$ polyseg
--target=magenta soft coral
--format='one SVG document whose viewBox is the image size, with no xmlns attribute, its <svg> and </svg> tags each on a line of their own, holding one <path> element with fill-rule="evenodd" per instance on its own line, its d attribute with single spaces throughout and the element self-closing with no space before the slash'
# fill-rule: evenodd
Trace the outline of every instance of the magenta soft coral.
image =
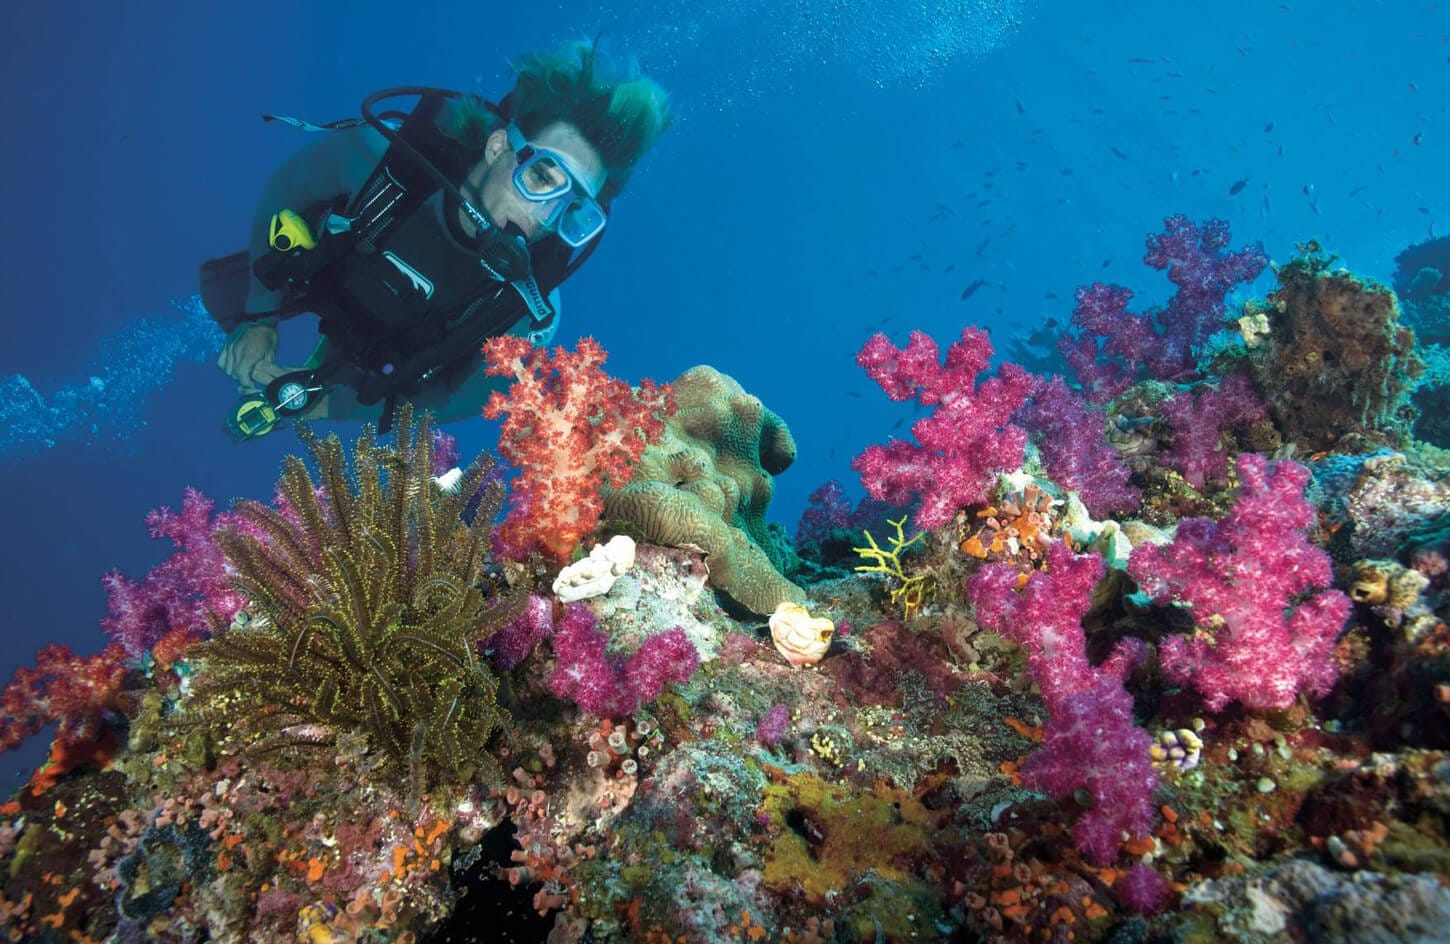
<svg viewBox="0 0 1450 944">
<path fill-rule="evenodd" d="M 504 418 L 498 452 L 521 471 L 510 496 L 509 512 L 498 534 L 499 547 L 513 549 L 539 548 L 560 562 L 567 561 L 581 538 L 596 526 L 603 506 L 598 492 L 602 484 L 623 485 L 646 445 L 663 433 L 663 416 L 673 409 L 670 387 L 644 380 L 637 391 L 601 370 L 607 355 L 592 338 L 581 339 L 574 353 L 560 347 L 549 353 L 516 336 L 490 338 L 484 345 L 488 375 L 515 378 L 507 393 L 494 392 L 482 412 L 488 419 Z"/>
<path fill-rule="evenodd" d="M 1164 462 L 1181 473 L 1186 481 L 1196 489 L 1203 489 L 1206 484 L 1222 482 L 1228 473 L 1229 455 L 1221 445 L 1226 433 L 1269 419 L 1268 410 L 1244 374 L 1232 374 L 1222 379 L 1217 386 L 1191 391 L 1180 391 L 1162 405 L 1162 415 L 1172 431 L 1172 444 L 1163 457 Z"/>
<path fill-rule="evenodd" d="M 1267 266 L 1267 258 L 1261 246 L 1248 247 L 1235 252 L 1227 251 L 1231 231 L 1225 221 L 1212 218 L 1198 227 L 1182 214 L 1166 218 L 1163 233 L 1148 236 L 1144 262 L 1155 269 L 1164 270 L 1177 289 L 1158 319 L 1163 332 L 1162 341 L 1151 349 L 1157 359 L 1148 365 L 1156 377 L 1165 377 L 1192 366 L 1196 348 L 1215 332 L 1222 328 L 1226 297 L 1236 284 L 1252 282 Z"/>
<path fill-rule="evenodd" d="M 893 400 L 915 399 L 934 410 L 914 423 L 911 429 L 919 444 L 898 440 L 870 446 L 851 462 L 870 496 L 902 507 L 920 498 L 913 522 L 921 529 L 932 529 L 948 523 L 959 509 L 987 502 L 999 473 L 1020 467 L 1028 434 L 1009 420 L 1025 401 L 1034 383 L 1031 375 L 1016 364 L 1002 364 L 996 375 L 978 384 L 975 378 L 988 368 L 993 351 L 985 331 L 967 326 L 959 339 L 948 347 L 944 364 L 939 362 L 936 342 L 922 331 L 913 331 L 906 348 L 897 348 L 881 333 L 867 340 L 856 360 Z"/>
<path fill-rule="evenodd" d="M 1105 571 L 1102 559 L 1094 554 L 1077 554 L 1061 542 L 1049 547 L 1046 566 L 1032 573 L 1020 587 L 1021 575 L 1012 565 L 988 564 L 968 579 L 966 587 L 980 625 L 1024 647 L 1032 680 L 1037 682 L 1048 710 L 1042 748 L 1023 765 L 1023 784 L 1061 800 L 1084 789 L 1094 801 L 1072 828 L 1078 850 L 1100 866 L 1113 862 L 1122 834 L 1146 836 L 1155 822 L 1153 795 L 1158 782 L 1150 760 L 1151 737 L 1132 722 L 1132 700 L 1118 679 L 1131 663 L 1124 650 L 1103 667 L 1095 667 L 1088 661 L 1082 618 L 1091 607 L 1093 591 Z"/>
<path fill-rule="evenodd" d="M 1315 508 L 1302 497 L 1310 472 L 1303 466 L 1288 460 L 1272 463 L 1260 454 L 1240 454 L 1237 466 L 1241 485 L 1235 506 L 1220 522 L 1195 517 L 1181 520 L 1174 541 L 1165 545 L 1140 544 L 1129 558 L 1128 572 L 1154 602 L 1184 607 L 1196 624 L 1192 636 L 1167 636 L 1158 647 L 1161 664 L 1170 681 L 1199 690 L 1210 710 L 1218 711 L 1236 700 L 1252 710 L 1288 707 L 1299 693 L 1323 694 L 1336 678 L 1332 649 L 1352 607 L 1347 595 L 1331 588 L 1333 577 L 1330 555 L 1310 543 L 1305 533 L 1314 520 Z"/>
<path fill-rule="evenodd" d="M 1106 439 L 1106 414 L 1091 407 L 1083 396 L 1070 388 L 1060 376 L 1038 384 L 1029 402 L 1015 418 L 1031 431 L 1048 474 L 1054 482 L 1077 493 L 1084 506 L 1094 517 L 1103 518 L 1133 511 L 1141 503 L 1141 492 L 1129 482 L 1131 473 L 1119 454 Z"/>
<path fill-rule="evenodd" d="M 1222 220 L 1209 220 L 1199 227 L 1180 214 L 1165 219 L 1163 232 L 1148 236 L 1144 262 L 1153 268 L 1166 269 L 1177 290 L 1164 310 L 1140 315 L 1127 311 L 1134 293 L 1123 287 L 1096 283 L 1078 290 L 1072 323 L 1077 332 L 1061 340 L 1060 348 L 1090 400 L 1101 404 L 1124 390 L 1144 373 L 1159 379 L 1176 379 L 1194 371 L 1200 346 L 1222 326 L 1226 296 L 1236 285 L 1254 280 L 1268 262 L 1259 246 L 1228 252 L 1229 228 Z"/>
<path fill-rule="evenodd" d="M 212 520 L 213 501 L 195 489 L 187 488 L 179 514 L 164 506 L 151 511 L 145 519 L 152 539 L 169 539 L 176 547 L 176 553 L 148 573 L 139 584 L 113 570 L 101 579 L 108 596 L 109 615 L 100 621 L 107 634 L 123 646 L 128 656 L 135 658 L 145 654 L 156 641 L 174 629 L 187 628 L 199 635 L 208 632 L 208 612 L 229 621 L 243 605 L 243 597 L 231 588 L 225 556 L 213 539 L 213 532 L 230 523 L 230 516 L 225 513 Z"/>
<path fill-rule="evenodd" d="M 688 681 L 698 667 L 698 654 L 681 629 L 677 627 L 647 638 L 635 653 L 627 657 L 607 654 L 608 637 L 597 628 L 595 615 L 584 604 L 572 603 L 565 607 L 554 628 L 553 645 L 557 661 L 548 683 L 551 691 L 558 697 L 574 701 L 582 710 L 598 716 L 615 718 L 630 715 L 643 704 L 656 699 L 667 683 Z"/>
</svg>

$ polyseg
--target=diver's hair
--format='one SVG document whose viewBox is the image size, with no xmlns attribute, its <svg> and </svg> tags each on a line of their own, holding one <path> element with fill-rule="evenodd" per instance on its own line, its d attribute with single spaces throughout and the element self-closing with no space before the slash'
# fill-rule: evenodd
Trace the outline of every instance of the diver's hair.
<svg viewBox="0 0 1450 944">
<path fill-rule="evenodd" d="M 633 168 L 674 120 L 666 91 L 653 80 L 643 75 L 633 60 L 608 71 L 601 66 L 597 40 L 578 40 L 567 43 L 557 51 L 525 54 L 511 65 L 516 77 L 511 104 L 511 118 L 527 138 L 556 122 L 572 124 L 598 151 L 608 175 L 602 196 L 607 199 L 619 194 Z M 439 117 L 440 128 L 467 146 L 479 148 L 501 121 L 474 96 L 455 98 Z"/>
<path fill-rule="evenodd" d="M 436 121 L 438 129 L 467 148 L 477 150 L 483 148 L 489 135 L 502 124 L 502 119 L 491 110 L 480 96 L 465 94 L 448 100 L 439 111 Z"/>
</svg>

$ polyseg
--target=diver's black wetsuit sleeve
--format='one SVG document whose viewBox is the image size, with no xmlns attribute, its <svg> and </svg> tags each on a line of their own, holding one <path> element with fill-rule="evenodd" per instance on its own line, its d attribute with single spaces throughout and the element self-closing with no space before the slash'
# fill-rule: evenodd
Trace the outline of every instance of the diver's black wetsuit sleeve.
<svg viewBox="0 0 1450 944">
<path fill-rule="evenodd" d="M 272 215 L 283 209 L 302 211 L 315 204 L 344 195 L 350 196 L 363 185 L 387 149 L 387 140 L 369 126 L 326 133 L 283 163 L 268 179 L 256 204 L 249 247 L 250 263 L 269 251 L 269 226 Z M 252 275 L 245 311 L 264 312 L 276 310 L 282 301 L 279 293 L 268 290 Z"/>
</svg>

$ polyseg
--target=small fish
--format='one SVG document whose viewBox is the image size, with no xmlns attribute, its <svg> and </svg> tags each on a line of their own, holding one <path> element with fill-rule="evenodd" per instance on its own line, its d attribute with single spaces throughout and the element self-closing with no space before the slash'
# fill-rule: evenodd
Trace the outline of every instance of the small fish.
<svg viewBox="0 0 1450 944">
<path fill-rule="evenodd" d="M 946 266 L 943 270 L 944 274 L 948 274 L 952 272 L 955 268 L 955 264 L 951 263 Z"/>
<path fill-rule="evenodd" d="M 978 245 L 974 251 L 974 255 L 980 257 L 987 248 L 990 243 L 990 237 L 985 237 Z"/>
<path fill-rule="evenodd" d="M 965 301 L 981 288 L 987 284 L 985 280 L 977 279 L 962 290 L 960 297 L 960 301 Z"/>
<path fill-rule="evenodd" d="M 1408 82 L 1408 88 L 1411 93 L 1415 93 L 1418 92 L 1418 88 L 1416 82 Z"/>
<path fill-rule="evenodd" d="M 1314 215 L 1318 216 L 1320 213 L 1319 209 L 1317 205 L 1317 201 L 1311 199 L 1309 203 L 1309 207 Z"/>
<path fill-rule="evenodd" d="M 1072 176 L 1074 171 L 1070 168 L 1063 168 L 1058 172 L 1063 176 Z"/>
<path fill-rule="evenodd" d="M 846 396 L 859 399 L 863 397 L 862 393 L 858 391 L 848 391 Z"/>
<path fill-rule="evenodd" d="M 1352 198 L 1363 192 L 1367 189 L 1367 185 L 1361 185 L 1356 187 L 1349 192 L 1348 196 Z"/>
<path fill-rule="evenodd" d="M 1128 160 L 1128 155 L 1116 146 L 1110 146 L 1109 150 L 1113 155 L 1119 159 L 1124 160 Z"/>
<path fill-rule="evenodd" d="M 1420 213 L 1424 215 L 1430 215 L 1430 209 L 1426 207 L 1418 207 L 1417 210 Z"/>
<path fill-rule="evenodd" d="M 1412 138 L 1412 144 L 1416 146 L 1420 145 L 1422 142 L 1424 137 L 1423 132 L 1417 132 Z"/>
<path fill-rule="evenodd" d="M 1227 192 L 1228 196 L 1233 196 L 1239 194 L 1246 188 L 1249 179 L 1247 176 L 1239 179 L 1232 183 Z"/>
<path fill-rule="evenodd" d="M 903 425 L 905 421 L 905 417 L 899 419 L 890 427 L 893 429 L 900 429 Z"/>
<path fill-rule="evenodd" d="M 1312 198 L 1314 189 L 1312 184 L 1306 183 L 1302 188 L 1303 195 Z"/>
<path fill-rule="evenodd" d="M 1275 122 L 1271 120 L 1265 126 L 1262 133 L 1269 133 L 1273 131 L 1275 127 Z"/>
<path fill-rule="evenodd" d="M 1101 268 L 1104 269 L 1108 268 L 1111 264 L 1111 258 L 1105 258 L 1101 264 Z"/>
<path fill-rule="evenodd" d="M 1284 152 L 1284 147 L 1281 143 L 1277 148 L 1276 156 L 1282 157 Z"/>
<path fill-rule="evenodd" d="M 1019 115 L 1025 115 L 1025 108 L 1020 100 L 1015 100 L 1015 104 L 1016 110 Z"/>
<path fill-rule="evenodd" d="M 1154 64 L 1155 60 L 1147 58 L 1134 57 L 1127 60 L 1128 63 L 1137 65 L 1148 64 Z"/>
</svg>

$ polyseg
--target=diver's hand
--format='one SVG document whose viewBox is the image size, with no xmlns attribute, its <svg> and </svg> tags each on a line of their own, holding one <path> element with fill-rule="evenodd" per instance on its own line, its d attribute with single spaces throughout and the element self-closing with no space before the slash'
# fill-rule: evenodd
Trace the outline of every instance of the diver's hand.
<svg viewBox="0 0 1450 944">
<path fill-rule="evenodd" d="M 231 334 L 218 357 L 217 366 L 236 382 L 243 392 L 254 392 L 265 388 L 271 380 L 286 371 L 274 364 L 278 343 L 278 333 L 275 326 L 263 323 L 252 323 L 240 327 Z"/>
</svg>

